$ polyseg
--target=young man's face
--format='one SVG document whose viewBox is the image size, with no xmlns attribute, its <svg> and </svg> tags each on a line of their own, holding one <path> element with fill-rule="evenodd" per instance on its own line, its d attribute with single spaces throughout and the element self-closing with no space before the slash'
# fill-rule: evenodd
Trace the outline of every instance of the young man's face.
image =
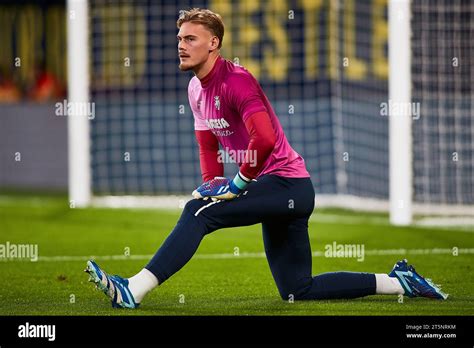
<svg viewBox="0 0 474 348">
<path fill-rule="evenodd" d="M 190 22 L 184 22 L 181 26 L 177 35 L 178 43 L 178 51 L 180 60 L 179 69 L 183 71 L 194 70 L 207 61 L 211 50 L 217 49 L 216 44 L 218 40 L 214 35 L 201 24 L 197 24 Z"/>
</svg>

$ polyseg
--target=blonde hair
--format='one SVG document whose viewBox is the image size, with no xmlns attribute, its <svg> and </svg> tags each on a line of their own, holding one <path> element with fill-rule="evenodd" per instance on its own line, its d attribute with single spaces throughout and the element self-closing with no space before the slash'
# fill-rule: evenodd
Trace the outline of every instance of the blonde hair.
<svg viewBox="0 0 474 348">
<path fill-rule="evenodd" d="M 183 23 L 188 22 L 199 24 L 204 26 L 214 35 L 219 38 L 219 43 L 218 48 L 221 48 L 223 40 L 224 32 L 224 24 L 220 15 L 211 11 L 207 9 L 194 8 L 189 10 L 181 12 L 180 16 L 177 21 L 177 28 L 179 29 Z"/>
</svg>

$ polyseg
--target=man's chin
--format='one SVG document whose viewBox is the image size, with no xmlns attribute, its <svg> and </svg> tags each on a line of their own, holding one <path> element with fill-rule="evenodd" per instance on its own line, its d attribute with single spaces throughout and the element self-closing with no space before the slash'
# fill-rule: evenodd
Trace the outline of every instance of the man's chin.
<svg viewBox="0 0 474 348">
<path fill-rule="evenodd" d="M 179 69 L 182 71 L 187 71 L 192 70 L 194 66 L 193 66 L 189 64 L 180 63 L 179 65 Z"/>
</svg>

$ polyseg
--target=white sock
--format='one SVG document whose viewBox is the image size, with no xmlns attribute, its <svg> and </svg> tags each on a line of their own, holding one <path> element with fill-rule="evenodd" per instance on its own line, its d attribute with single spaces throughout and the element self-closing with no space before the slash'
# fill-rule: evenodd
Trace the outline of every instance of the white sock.
<svg viewBox="0 0 474 348">
<path fill-rule="evenodd" d="M 405 292 L 398 279 L 394 277 L 390 277 L 386 274 L 375 274 L 376 280 L 376 294 L 404 294 Z"/>
<path fill-rule="evenodd" d="M 134 298 L 136 303 L 140 303 L 146 294 L 153 289 L 158 285 L 158 280 L 153 273 L 148 270 L 144 268 L 137 274 L 130 278 L 128 278 L 129 284 L 128 288 L 129 288 Z"/>
</svg>

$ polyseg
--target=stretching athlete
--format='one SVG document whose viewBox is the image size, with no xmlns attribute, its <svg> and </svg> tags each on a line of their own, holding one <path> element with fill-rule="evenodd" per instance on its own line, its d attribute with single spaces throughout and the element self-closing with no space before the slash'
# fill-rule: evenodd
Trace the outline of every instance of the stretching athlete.
<svg viewBox="0 0 474 348">
<path fill-rule="evenodd" d="M 96 284 L 112 301 L 113 307 L 137 308 L 147 293 L 177 272 L 191 259 L 204 236 L 219 229 L 261 223 L 265 250 L 269 265 L 282 299 L 307 300 L 353 298 L 377 294 L 404 294 L 410 297 L 420 296 L 441 299 L 447 298 L 440 288 L 420 275 L 404 260 L 397 262 L 390 274 L 335 272 L 312 276 L 312 257 L 308 234 L 308 220 L 314 209 L 314 189 L 303 159 L 289 144 L 274 110 L 257 81 L 246 69 L 222 58 L 220 54 L 224 33 L 224 25 L 219 15 L 203 8 L 184 12 L 177 22 L 178 36 L 179 68 L 183 71 L 192 70 L 195 75 L 190 81 L 188 89 L 189 102 L 194 115 L 195 134 L 199 145 L 200 161 L 203 184 L 193 192 L 194 198 L 187 203 L 176 226 L 151 260 L 139 273 L 129 279 L 108 275 L 93 261 L 88 261 L 86 270 Z M 238 160 L 240 170 L 232 180 L 223 177 L 223 166 L 218 157 L 219 143 L 227 150 L 237 154 L 247 150 L 247 158 Z M 250 154 L 257 154 L 253 161 L 249 161 Z"/>
</svg>

